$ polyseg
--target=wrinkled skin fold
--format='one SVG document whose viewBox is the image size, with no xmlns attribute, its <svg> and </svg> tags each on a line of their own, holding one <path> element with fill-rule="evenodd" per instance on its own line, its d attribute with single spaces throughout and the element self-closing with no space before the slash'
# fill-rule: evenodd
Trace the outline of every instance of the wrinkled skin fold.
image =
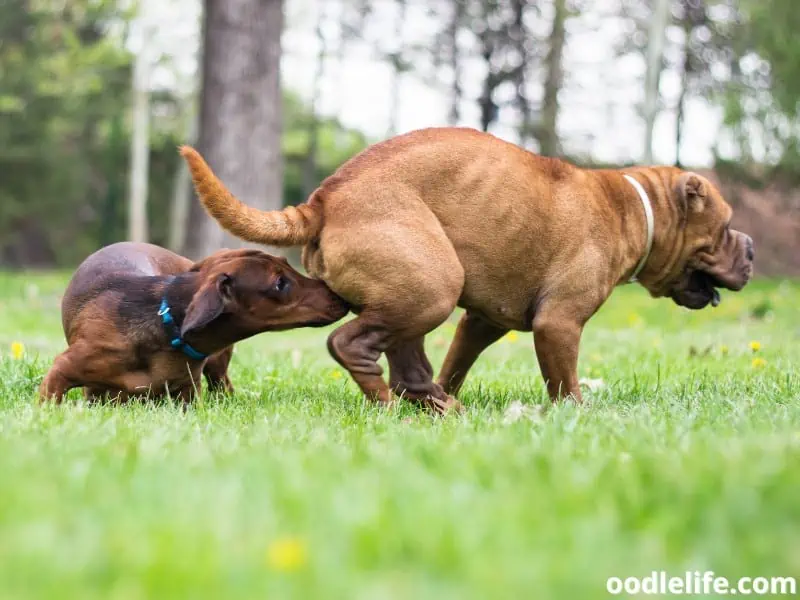
<svg viewBox="0 0 800 600">
<path fill-rule="evenodd" d="M 720 303 L 720 289 L 740 290 L 752 276 L 754 252 L 751 238 L 730 228 L 732 211 L 717 189 L 701 175 L 673 167 L 640 167 L 621 169 L 581 169 L 562 160 L 539 156 L 483 132 L 462 128 L 432 128 L 404 134 L 374 145 L 347 161 L 300 206 L 264 212 L 238 201 L 193 148 L 182 149 L 204 208 L 228 231 L 251 242 L 281 246 L 303 245 L 303 266 L 348 302 L 358 316 L 335 330 L 327 342 L 332 356 L 348 371 L 367 397 L 389 405 L 395 395 L 441 411 L 460 406 L 454 398 L 481 352 L 512 330 L 532 332 L 540 370 L 551 399 L 581 398 L 577 369 L 582 329 L 617 286 L 630 280 L 644 256 L 643 267 L 635 279 L 655 297 L 664 297 L 693 310 Z M 424 349 L 424 336 L 449 318 L 456 305 L 466 309 L 436 382 Z M 646 210 L 648 200 L 653 213 L 652 246 L 649 252 Z M 378 361 L 384 354 L 390 367 L 388 386 Z"/>
</svg>

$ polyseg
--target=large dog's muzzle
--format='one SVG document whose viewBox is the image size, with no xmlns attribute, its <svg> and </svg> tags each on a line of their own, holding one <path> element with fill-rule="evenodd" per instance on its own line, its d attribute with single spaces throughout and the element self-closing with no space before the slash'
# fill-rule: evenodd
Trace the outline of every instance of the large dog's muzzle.
<svg viewBox="0 0 800 600">
<path fill-rule="evenodd" d="M 718 287 L 738 292 L 748 283 L 753 274 L 754 248 L 752 239 L 746 234 L 730 229 L 725 235 L 725 239 L 716 252 L 712 254 L 702 254 L 684 271 L 683 275 L 672 288 L 670 296 L 677 304 L 692 309 L 700 309 L 710 304 L 717 306 L 721 300 Z"/>
</svg>

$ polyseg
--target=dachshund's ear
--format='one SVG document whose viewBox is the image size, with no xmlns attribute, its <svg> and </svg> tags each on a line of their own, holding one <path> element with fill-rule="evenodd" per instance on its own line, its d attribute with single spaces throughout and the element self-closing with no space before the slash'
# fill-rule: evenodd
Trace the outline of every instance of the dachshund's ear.
<svg viewBox="0 0 800 600">
<path fill-rule="evenodd" d="M 222 314 L 225 308 L 230 302 L 232 298 L 232 278 L 226 274 L 221 274 L 214 279 L 204 284 L 195 294 L 187 309 L 181 329 L 181 338 L 188 334 L 200 330 L 208 325 Z"/>
</svg>

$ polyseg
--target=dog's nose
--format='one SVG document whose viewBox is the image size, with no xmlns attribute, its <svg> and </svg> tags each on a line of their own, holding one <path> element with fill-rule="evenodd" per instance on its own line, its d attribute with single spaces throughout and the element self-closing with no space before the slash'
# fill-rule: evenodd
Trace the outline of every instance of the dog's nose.
<svg viewBox="0 0 800 600">
<path fill-rule="evenodd" d="M 752 262 L 754 259 L 754 247 L 753 240 L 748 236 L 746 236 L 746 257 L 748 261 Z"/>
</svg>

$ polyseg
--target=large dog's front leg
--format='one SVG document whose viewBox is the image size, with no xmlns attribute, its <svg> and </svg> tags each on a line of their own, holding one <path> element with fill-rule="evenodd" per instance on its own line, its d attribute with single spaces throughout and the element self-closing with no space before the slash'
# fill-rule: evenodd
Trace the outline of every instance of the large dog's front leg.
<svg viewBox="0 0 800 600">
<path fill-rule="evenodd" d="M 448 394 L 458 394 L 469 370 L 483 351 L 506 334 L 508 330 L 495 327 L 477 315 L 466 311 L 460 321 L 453 340 L 442 367 L 439 377 L 438 382 Z"/>
<path fill-rule="evenodd" d="M 577 372 L 577 365 L 580 339 L 585 319 L 578 318 L 575 311 L 571 311 L 569 307 L 561 305 L 554 307 L 542 306 L 533 321 L 533 330 L 535 349 L 541 372 L 547 386 L 548 394 L 553 402 L 571 396 L 578 402 L 582 401 Z"/>
</svg>

